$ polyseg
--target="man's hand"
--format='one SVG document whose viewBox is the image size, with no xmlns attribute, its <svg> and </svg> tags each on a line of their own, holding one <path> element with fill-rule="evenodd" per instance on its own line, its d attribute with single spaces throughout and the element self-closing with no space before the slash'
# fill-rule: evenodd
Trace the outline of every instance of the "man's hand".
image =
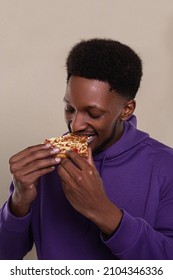
<svg viewBox="0 0 173 280">
<path fill-rule="evenodd" d="M 122 217 L 122 213 L 120 209 L 113 204 L 109 199 L 105 192 L 102 180 L 97 171 L 93 162 L 91 151 L 89 148 L 89 158 L 86 160 L 84 159 L 76 153 L 72 152 L 68 152 L 68 158 L 62 160 L 58 168 L 58 173 L 61 179 L 64 192 L 67 198 L 73 207 L 82 214 L 94 222 L 101 230 L 105 235 L 110 235 L 118 226 L 120 222 Z"/>
<path fill-rule="evenodd" d="M 27 214 L 30 209 L 31 204 L 35 199 L 37 194 L 37 190 L 36 188 L 38 179 L 43 175 L 47 174 L 55 169 L 55 165 L 60 162 L 60 159 L 52 157 L 54 155 L 58 153 L 58 150 L 49 145 L 40 144 L 40 145 L 33 146 L 26 149 L 11 157 L 9 161 L 11 174 L 13 174 L 14 190 L 11 201 L 10 208 L 12 213 L 16 216 L 23 216 Z"/>
</svg>

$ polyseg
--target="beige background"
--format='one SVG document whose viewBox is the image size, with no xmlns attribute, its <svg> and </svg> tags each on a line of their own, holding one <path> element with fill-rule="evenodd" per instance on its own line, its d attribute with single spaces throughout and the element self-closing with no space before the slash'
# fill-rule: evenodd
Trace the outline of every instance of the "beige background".
<svg viewBox="0 0 173 280">
<path fill-rule="evenodd" d="M 138 118 L 138 127 L 150 133 L 155 138 L 171 146 L 173 136 L 172 125 L 173 111 L 172 113 L 173 95 L 172 91 L 173 85 L 173 0 L 167 0 L 86 0 L 12 0 L 0 0 L 0 133 L 0 204 L 4 202 L 8 194 L 8 189 L 11 178 L 8 166 L 9 157 L 27 146 L 39 143 L 45 138 L 61 134 L 66 128 L 63 118 L 63 104 L 62 99 L 65 91 L 66 77 L 64 64 L 67 53 L 74 43 L 82 39 L 94 37 L 107 37 L 122 41 L 136 50 L 142 56 L 144 68 L 144 75 L 137 99 L 137 107 L 136 114 Z M 34 251 L 29 254 L 26 258 L 35 258 Z"/>
</svg>

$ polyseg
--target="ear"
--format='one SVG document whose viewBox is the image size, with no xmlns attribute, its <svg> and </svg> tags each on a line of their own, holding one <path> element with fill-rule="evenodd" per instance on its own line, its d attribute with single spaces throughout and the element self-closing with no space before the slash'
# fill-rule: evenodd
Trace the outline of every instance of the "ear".
<svg viewBox="0 0 173 280">
<path fill-rule="evenodd" d="M 121 118 L 123 121 L 126 121 L 133 113 L 136 107 L 136 102 L 135 100 L 131 100 L 127 102 L 127 104 L 126 102 L 122 111 Z"/>
</svg>

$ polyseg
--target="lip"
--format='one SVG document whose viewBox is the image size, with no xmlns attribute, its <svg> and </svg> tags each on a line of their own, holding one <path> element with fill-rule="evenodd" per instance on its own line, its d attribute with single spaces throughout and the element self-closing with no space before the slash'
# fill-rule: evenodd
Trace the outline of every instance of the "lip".
<svg viewBox="0 0 173 280">
<path fill-rule="evenodd" d="M 89 139 L 97 135 L 95 134 L 97 133 L 77 133 L 71 132 L 74 134 L 78 136 L 83 136 L 88 138 Z"/>
</svg>

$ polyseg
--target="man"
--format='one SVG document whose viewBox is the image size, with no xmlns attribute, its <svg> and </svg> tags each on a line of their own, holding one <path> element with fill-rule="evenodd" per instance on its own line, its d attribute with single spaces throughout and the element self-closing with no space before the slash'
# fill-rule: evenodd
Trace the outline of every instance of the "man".
<svg viewBox="0 0 173 280">
<path fill-rule="evenodd" d="M 10 158 L 10 168 L 14 178 L 10 197 L 1 209 L 0 224 L 0 259 L 22 259 L 31 248 L 34 241 L 39 259 L 173 259 L 173 174 L 172 170 L 173 162 L 173 150 L 153 139 L 147 134 L 136 129 L 136 119 L 133 114 L 135 109 L 135 97 L 139 87 L 142 74 L 142 64 L 140 58 L 131 48 L 116 41 L 103 39 L 93 39 L 83 41 L 74 46 L 67 57 L 67 86 L 64 98 L 65 108 L 65 118 L 69 131 L 79 135 L 90 135 L 89 154 L 88 159 L 84 159 L 74 152 L 68 152 L 68 158 L 61 160 L 53 157 L 59 151 L 49 145 L 42 144 L 30 147 Z"/>
</svg>

